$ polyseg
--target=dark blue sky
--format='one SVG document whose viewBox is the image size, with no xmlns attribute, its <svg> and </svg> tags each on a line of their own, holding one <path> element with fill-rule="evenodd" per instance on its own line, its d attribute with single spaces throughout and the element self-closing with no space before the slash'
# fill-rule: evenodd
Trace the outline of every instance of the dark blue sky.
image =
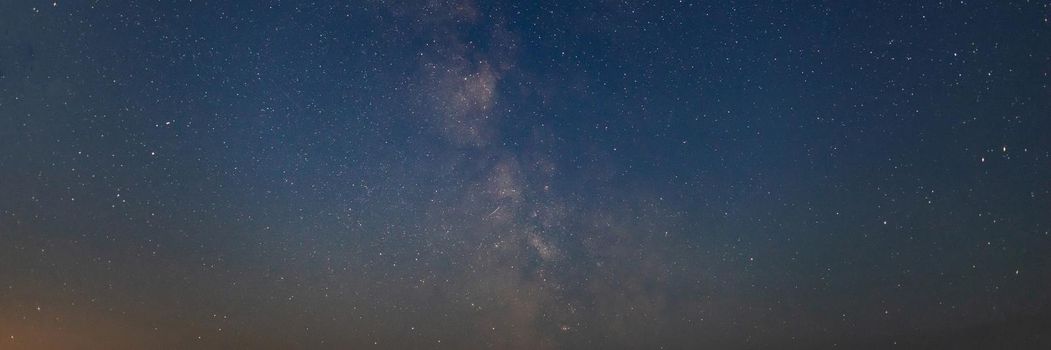
<svg viewBox="0 0 1051 350">
<path fill-rule="evenodd" d="M 0 0 L 0 349 L 272 348 L 524 349 L 1004 348 L 1051 347 L 1051 161 L 1051 9 L 1047 2 L 659 2 L 287 1 L 166 1 L 49 2 Z"/>
</svg>

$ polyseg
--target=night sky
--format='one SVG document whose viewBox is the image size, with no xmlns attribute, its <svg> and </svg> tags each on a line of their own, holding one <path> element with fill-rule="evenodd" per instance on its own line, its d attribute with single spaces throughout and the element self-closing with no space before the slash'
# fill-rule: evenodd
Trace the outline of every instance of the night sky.
<svg viewBox="0 0 1051 350">
<path fill-rule="evenodd" d="M 62 1 L 0 0 L 0 349 L 600 349 L 1051 348 L 1051 3 L 1044 1 L 828 1 L 822 2 L 562 1 Z"/>
</svg>

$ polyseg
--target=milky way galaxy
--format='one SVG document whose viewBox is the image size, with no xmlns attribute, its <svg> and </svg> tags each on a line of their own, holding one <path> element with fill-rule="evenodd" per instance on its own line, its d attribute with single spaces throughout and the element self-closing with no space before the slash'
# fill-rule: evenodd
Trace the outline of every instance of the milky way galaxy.
<svg viewBox="0 0 1051 350">
<path fill-rule="evenodd" d="M 1051 349 L 1051 111 L 1051 9 L 1047 2 L 907 3 L 861 2 L 515 2 L 458 0 L 396 1 L 113 1 L 45 2 L 0 0 L 0 349 Z"/>
</svg>

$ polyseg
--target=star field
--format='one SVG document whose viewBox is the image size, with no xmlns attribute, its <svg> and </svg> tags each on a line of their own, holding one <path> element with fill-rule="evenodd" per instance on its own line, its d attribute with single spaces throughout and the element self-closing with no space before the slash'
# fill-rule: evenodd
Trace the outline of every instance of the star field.
<svg viewBox="0 0 1051 350">
<path fill-rule="evenodd" d="M 60 1 L 0 0 L 0 349 L 1043 349 L 1051 347 L 1051 47 L 1051 5 L 1040 1 L 854 2 L 539 1 Z"/>
</svg>

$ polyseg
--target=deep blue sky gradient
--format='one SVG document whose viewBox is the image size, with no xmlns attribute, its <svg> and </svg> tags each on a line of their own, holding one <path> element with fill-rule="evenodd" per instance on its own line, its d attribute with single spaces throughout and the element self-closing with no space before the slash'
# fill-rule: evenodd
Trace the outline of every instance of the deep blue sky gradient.
<svg viewBox="0 0 1051 350">
<path fill-rule="evenodd" d="M 1051 9 L 1046 2 L 673 2 L 273 1 L 0 2 L 0 348 L 159 348 L 678 349 L 838 348 L 1041 348 L 1050 344 L 1051 298 Z"/>
</svg>

